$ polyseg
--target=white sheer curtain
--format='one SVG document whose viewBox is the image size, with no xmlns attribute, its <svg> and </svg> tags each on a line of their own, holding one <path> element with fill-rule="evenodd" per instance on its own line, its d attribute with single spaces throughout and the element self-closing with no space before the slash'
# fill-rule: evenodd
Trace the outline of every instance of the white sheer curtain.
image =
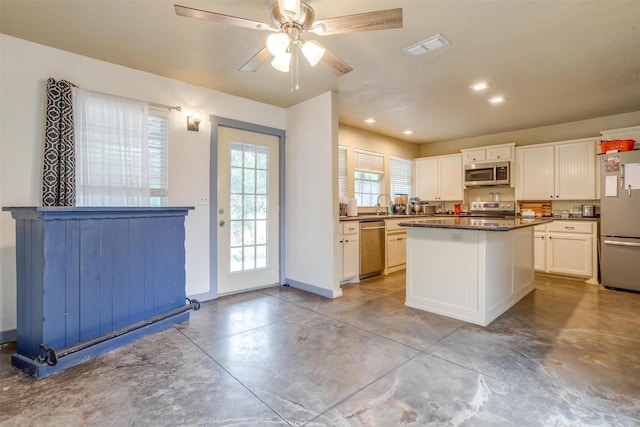
<svg viewBox="0 0 640 427">
<path fill-rule="evenodd" d="M 148 104 L 144 102 L 91 91 L 79 88 L 73 88 L 73 99 L 76 155 L 76 205 L 81 206 L 148 206 L 150 202 L 148 155 Z"/>
</svg>

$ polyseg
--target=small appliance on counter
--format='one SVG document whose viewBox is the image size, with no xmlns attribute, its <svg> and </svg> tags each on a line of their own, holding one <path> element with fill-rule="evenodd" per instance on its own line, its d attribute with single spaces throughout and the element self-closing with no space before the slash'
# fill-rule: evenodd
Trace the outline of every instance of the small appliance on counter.
<svg viewBox="0 0 640 427">
<path fill-rule="evenodd" d="M 420 213 L 423 215 L 435 215 L 436 211 L 436 206 L 425 201 L 421 201 L 423 202 L 420 202 Z"/>
<path fill-rule="evenodd" d="M 596 216 L 595 213 L 595 206 L 593 205 L 582 205 L 582 217 L 591 218 Z"/>
<path fill-rule="evenodd" d="M 408 213 L 409 203 L 409 199 L 407 194 L 395 194 L 393 199 L 394 201 L 394 214 L 406 214 Z"/>
<path fill-rule="evenodd" d="M 409 204 L 410 208 L 409 213 L 412 214 L 419 214 L 421 210 L 420 201 L 421 200 L 417 197 L 413 197 L 409 199 Z"/>
</svg>

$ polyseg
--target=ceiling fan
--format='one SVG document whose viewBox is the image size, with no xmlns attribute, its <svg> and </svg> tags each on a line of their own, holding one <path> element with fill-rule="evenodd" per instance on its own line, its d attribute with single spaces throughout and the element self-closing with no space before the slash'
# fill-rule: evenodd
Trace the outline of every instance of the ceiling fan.
<svg viewBox="0 0 640 427">
<path fill-rule="evenodd" d="M 339 77 L 353 70 L 349 65 L 326 49 L 323 45 L 314 40 L 305 41 L 302 37 L 302 33 L 313 33 L 320 36 L 362 31 L 401 28 L 403 24 L 401 8 L 382 10 L 319 20 L 315 20 L 315 12 L 311 6 L 298 0 L 278 0 L 271 8 L 270 13 L 272 24 L 178 5 L 174 5 L 176 15 L 206 20 L 219 23 L 272 32 L 267 38 L 266 46 L 262 49 L 241 67 L 239 71 L 254 72 L 270 59 L 273 68 L 286 73 L 290 70 L 292 53 L 297 54 L 299 49 L 312 66 L 321 63 Z"/>
</svg>

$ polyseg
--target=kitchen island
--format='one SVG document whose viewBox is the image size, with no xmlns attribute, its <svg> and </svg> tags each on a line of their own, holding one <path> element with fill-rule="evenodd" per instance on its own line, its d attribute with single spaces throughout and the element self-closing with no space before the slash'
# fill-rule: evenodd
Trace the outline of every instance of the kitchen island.
<svg viewBox="0 0 640 427">
<path fill-rule="evenodd" d="M 451 217 L 435 217 L 398 223 L 407 227 L 407 252 L 406 305 L 415 308 L 447 316 L 485 327 L 534 289 L 534 254 L 533 227 L 552 221 L 544 219 Z"/>
</svg>

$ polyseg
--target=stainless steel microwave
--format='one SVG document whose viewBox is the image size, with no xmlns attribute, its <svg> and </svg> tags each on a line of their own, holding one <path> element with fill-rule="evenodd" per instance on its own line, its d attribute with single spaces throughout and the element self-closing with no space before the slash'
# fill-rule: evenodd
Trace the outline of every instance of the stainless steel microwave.
<svg viewBox="0 0 640 427">
<path fill-rule="evenodd" d="M 510 162 L 497 162 L 495 163 L 477 163 L 464 165 L 464 185 L 468 187 L 495 186 L 500 185 L 510 185 Z"/>
</svg>

